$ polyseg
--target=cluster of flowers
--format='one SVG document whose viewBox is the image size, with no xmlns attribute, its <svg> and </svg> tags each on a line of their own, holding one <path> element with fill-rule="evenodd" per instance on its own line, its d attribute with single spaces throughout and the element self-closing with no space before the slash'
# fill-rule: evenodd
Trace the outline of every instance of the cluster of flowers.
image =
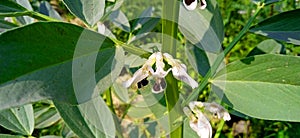
<svg viewBox="0 0 300 138">
<path fill-rule="evenodd" d="M 155 82 L 152 88 L 152 92 L 157 93 L 159 93 L 163 91 L 166 87 L 165 77 L 171 70 L 173 75 L 176 79 L 177 79 L 186 83 L 192 87 L 193 89 L 197 87 L 198 87 L 198 83 L 194 80 L 187 74 L 187 70 L 186 66 L 179 61 L 180 60 L 174 59 L 169 53 L 154 52 L 148 59 L 143 66 L 134 73 L 132 78 L 131 78 L 125 82 L 124 81 L 124 86 L 127 88 L 134 84 L 134 85 L 146 79 L 150 76 L 154 78 Z M 172 67 L 166 71 L 164 70 L 165 66 L 164 60 L 165 61 Z M 153 68 L 154 63 L 155 65 L 155 71 Z"/>
<path fill-rule="evenodd" d="M 204 109 L 204 111 L 209 112 L 213 117 L 217 119 L 221 119 L 221 118 L 226 121 L 229 121 L 231 118 L 228 112 L 220 105 L 214 102 L 210 103 L 203 102 L 203 103 L 198 101 L 194 101 L 189 103 L 189 107 L 184 107 L 183 111 L 186 114 L 190 121 L 189 122 L 191 128 L 197 133 L 199 137 L 204 138 L 211 138 L 212 136 L 212 128 L 211 126 L 207 115 L 203 113 L 201 109 Z"/>
</svg>

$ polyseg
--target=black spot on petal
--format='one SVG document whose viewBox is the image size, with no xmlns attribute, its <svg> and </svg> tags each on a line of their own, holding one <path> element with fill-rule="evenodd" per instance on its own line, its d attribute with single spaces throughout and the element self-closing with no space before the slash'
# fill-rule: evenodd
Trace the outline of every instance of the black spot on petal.
<svg viewBox="0 0 300 138">
<path fill-rule="evenodd" d="M 190 4 L 196 1 L 197 0 L 184 0 L 185 3 L 187 3 L 185 4 L 189 6 Z"/>
</svg>

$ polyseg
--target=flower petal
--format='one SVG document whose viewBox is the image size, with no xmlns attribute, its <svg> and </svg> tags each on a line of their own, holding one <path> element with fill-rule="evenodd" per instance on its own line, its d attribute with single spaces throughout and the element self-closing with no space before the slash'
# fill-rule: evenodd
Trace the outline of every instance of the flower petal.
<svg viewBox="0 0 300 138">
<path fill-rule="evenodd" d="M 143 66 L 143 67 L 139 69 L 134 73 L 133 77 L 128 80 L 127 81 L 123 83 L 123 86 L 127 88 L 131 86 L 131 85 L 141 81 L 149 76 L 151 72 L 152 74 L 153 70 L 150 66 Z"/>
<path fill-rule="evenodd" d="M 214 102 L 210 103 L 203 103 L 203 104 L 205 108 L 205 110 L 206 110 L 212 113 L 213 114 L 215 114 L 218 119 L 224 118 L 223 119 L 226 121 L 230 120 L 231 118 L 229 114 L 226 110 L 225 108 L 218 104 Z"/>
<path fill-rule="evenodd" d="M 165 60 L 169 65 L 174 66 L 176 65 L 178 61 L 175 60 L 172 55 L 171 55 L 167 53 L 163 53 L 163 56 Z"/>
<path fill-rule="evenodd" d="M 185 68 L 180 65 L 181 66 L 176 66 L 172 67 L 172 71 L 173 75 L 175 78 L 184 82 L 191 86 L 193 89 L 197 87 L 198 87 L 198 83 L 193 79 L 189 76 L 185 70 Z"/>
<path fill-rule="evenodd" d="M 183 0 L 183 4 L 187 10 L 192 10 L 196 9 L 197 5 L 197 0 Z"/>
<path fill-rule="evenodd" d="M 156 56 L 158 52 L 154 53 L 153 54 L 149 56 L 148 60 L 146 61 L 144 65 L 151 66 L 154 64 L 156 60 Z"/>
<path fill-rule="evenodd" d="M 200 0 L 200 9 L 205 9 L 207 5 L 206 0 Z"/>
<path fill-rule="evenodd" d="M 165 65 L 163 61 L 163 56 L 161 52 L 157 52 L 156 55 L 156 64 L 155 62 L 156 66 L 156 70 L 154 74 L 152 75 L 155 77 L 163 78 L 168 74 L 169 70 L 167 71 L 164 70 Z"/>
<path fill-rule="evenodd" d="M 142 67 L 135 72 L 132 78 L 123 83 L 123 86 L 127 88 L 131 86 L 131 85 L 139 82 L 146 78 L 151 74 L 154 74 L 154 72 L 152 68 L 152 66 L 155 62 L 156 61 L 156 57 L 158 53 L 153 53 L 148 59 Z"/>
<path fill-rule="evenodd" d="M 197 133 L 199 137 L 204 138 L 211 138 L 212 136 L 212 128 L 210 123 L 207 118 L 206 118 L 202 112 L 199 112 L 195 115 L 197 115 L 197 122 L 190 120 L 190 127 Z"/>
<path fill-rule="evenodd" d="M 167 85 L 165 79 L 163 78 L 157 78 L 156 77 L 155 82 L 152 88 L 152 92 L 154 93 L 158 93 L 163 92 Z"/>
</svg>

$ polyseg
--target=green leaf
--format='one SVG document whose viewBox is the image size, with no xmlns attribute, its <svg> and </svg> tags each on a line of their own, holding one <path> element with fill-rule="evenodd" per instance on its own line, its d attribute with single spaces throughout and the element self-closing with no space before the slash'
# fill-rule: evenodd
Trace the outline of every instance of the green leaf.
<svg viewBox="0 0 300 138">
<path fill-rule="evenodd" d="M 281 44 L 272 39 L 267 39 L 269 40 L 265 40 L 258 44 L 257 47 L 254 48 L 247 56 L 247 57 L 256 55 L 265 54 L 281 54 L 285 53 L 285 47 Z"/>
<path fill-rule="evenodd" d="M 6 72 L 1 74 L 0 81 L 0 109 L 3 109 L 49 98 L 62 101 L 73 104 L 81 103 L 86 101 L 93 97 L 97 96 L 101 91 L 111 85 L 119 74 L 123 66 L 122 59 L 122 50 L 117 50 L 112 41 L 97 33 L 74 25 L 58 22 L 38 22 L 0 34 L 0 66 L 6 68 L 0 68 L 0 72 Z M 98 81 L 102 82 L 107 81 L 98 89 L 94 89 Z M 79 83 L 85 81 L 85 83 Z"/>
<path fill-rule="evenodd" d="M 9 29 L 19 26 L 15 24 L 4 20 L 5 19 L 0 19 L 0 28 L 3 29 Z"/>
<path fill-rule="evenodd" d="M 45 1 L 43 1 L 40 3 L 39 12 L 43 14 L 59 20 L 63 20 L 62 18 L 56 10 L 52 8 L 52 7 L 49 2 Z"/>
<path fill-rule="evenodd" d="M 113 24 L 122 30 L 126 32 L 130 32 L 131 28 L 130 30 L 130 25 L 128 20 L 125 14 L 120 10 L 115 10 L 117 11 L 113 11 L 110 15 L 109 17 L 110 19 L 113 23 Z"/>
<path fill-rule="evenodd" d="M 58 111 L 65 122 L 73 131 L 75 133 L 80 137 L 87 137 L 85 138 L 93 137 L 97 138 L 110 137 L 114 137 L 115 135 L 115 127 L 113 117 L 109 109 L 103 100 L 100 96 L 97 97 L 85 103 L 75 106 L 69 104 L 63 103 L 57 101 L 53 101 Z"/>
<path fill-rule="evenodd" d="M 35 128 L 39 128 L 37 129 L 48 127 L 52 125 L 57 122 L 57 121 L 61 119 L 61 118 L 54 107 L 49 107 L 45 106 L 47 107 L 41 107 L 34 110 L 35 126 Z"/>
<path fill-rule="evenodd" d="M 1 0 L 0 3 L 0 17 L 2 13 L 5 14 L 3 13 L 8 13 L 23 12 L 28 10 L 22 6 L 11 0 Z"/>
<path fill-rule="evenodd" d="M 77 138 L 78 136 L 65 124 L 64 124 L 62 129 L 61 134 L 64 138 Z"/>
<path fill-rule="evenodd" d="M 63 0 L 64 3 L 70 11 L 72 13 L 79 18 L 91 26 L 93 26 L 100 20 L 104 13 L 105 5 L 105 0 Z"/>
<path fill-rule="evenodd" d="M 300 45 L 300 28 L 299 24 L 300 20 L 300 16 L 298 16 L 300 13 L 300 9 L 296 9 L 298 10 L 294 10 L 286 12 L 281 13 L 265 20 L 257 24 L 256 26 L 252 27 L 250 31 L 264 36 L 278 40 L 285 41 L 293 44 Z"/>
<path fill-rule="evenodd" d="M 34 127 L 34 121 L 33 108 L 31 104 L 30 104 L 19 107 L 11 108 L 10 109 L 2 110 L 0 112 L 0 125 L 14 132 L 16 132 L 25 135 L 31 135 L 33 131 Z"/>
<path fill-rule="evenodd" d="M 299 122 L 300 118 L 299 114 L 300 110 L 300 78 L 299 80 L 300 72 L 300 57 L 266 54 L 246 58 L 229 64 L 216 75 L 212 81 L 213 85 L 213 89 L 221 98 L 225 94 L 223 98 L 227 104 L 237 111 L 252 117 L 270 120 L 293 121 Z"/>
<path fill-rule="evenodd" d="M 186 48 L 185 51 L 189 62 L 192 66 L 200 75 L 204 77 L 209 70 L 210 69 L 210 65 L 208 57 L 206 52 L 203 50 L 197 47 L 194 47 L 193 45 L 188 42 L 187 41 L 185 48 Z"/>
<path fill-rule="evenodd" d="M 180 5 L 179 20 L 179 28 L 180 30 L 186 38 L 188 40 L 193 44 L 202 49 L 205 51 L 207 51 L 215 53 L 220 52 L 221 48 L 221 44 L 224 36 L 223 23 L 220 13 L 219 9 L 215 1 L 208 1 L 208 5 L 207 9 L 203 10 L 198 9 L 191 11 L 187 10 L 182 4 Z"/>
<path fill-rule="evenodd" d="M 147 17 L 142 18 L 138 18 L 146 22 L 142 23 L 144 24 L 140 24 L 140 25 L 139 29 L 140 28 L 137 32 L 136 35 L 130 38 L 127 43 L 130 43 L 137 40 L 145 37 L 150 33 L 151 33 L 151 29 L 152 31 L 154 27 L 155 29 L 155 26 L 159 23 L 160 19 L 161 18 L 149 17 Z"/>
<path fill-rule="evenodd" d="M 0 134 L 0 137 L 3 138 L 26 138 L 22 136 L 13 135 L 5 134 Z"/>
<path fill-rule="evenodd" d="M 61 136 L 51 135 L 48 135 L 44 136 L 39 137 L 41 138 L 64 138 Z"/>
<path fill-rule="evenodd" d="M 126 103 L 130 103 L 129 95 L 128 93 L 128 89 L 123 86 L 121 80 L 119 80 L 121 79 L 117 80 L 117 82 L 113 84 L 113 91 L 118 98 L 123 102 Z"/>
<path fill-rule="evenodd" d="M 29 0 L 16 0 L 17 3 L 25 8 L 29 11 L 33 11 L 33 9 L 31 5 L 30 4 Z M 17 17 L 17 20 L 23 24 L 26 25 L 24 24 L 29 24 L 34 22 L 34 19 L 30 17 L 26 16 L 20 16 L 22 17 Z"/>
<path fill-rule="evenodd" d="M 132 31 L 136 30 L 141 28 L 144 23 L 145 25 L 146 21 L 147 23 L 149 19 L 150 19 L 152 18 L 148 18 L 146 17 L 151 17 L 154 10 L 154 7 L 150 7 L 148 8 L 142 12 L 140 16 L 134 21 L 132 27 Z"/>
</svg>

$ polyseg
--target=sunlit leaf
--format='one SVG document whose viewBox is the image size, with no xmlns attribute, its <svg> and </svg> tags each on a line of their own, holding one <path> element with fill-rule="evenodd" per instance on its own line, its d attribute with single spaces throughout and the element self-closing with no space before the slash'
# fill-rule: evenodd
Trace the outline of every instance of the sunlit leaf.
<svg viewBox="0 0 300 138">
<path fill-rule="evenodd" d="M 3 109 L 49 98 L 58 100 L 74 104 L 85 102 L 91 98 L 96 96 L 104 89 L 108 88 L 114 81 L 119 74 L 121 70 L 120 66 L 123 66 L 122 59 L 122 50 L 117 50 L 114 46 L 113 42 L 101 35 L 95 32 L 87 30 L 77 26 L 65 23 L 47 22 L 39 22 L 0 34 L 0 55 L 0 72 L 6 72 L 1 74 L 0 81 L 0 109 Z M 101 82 L 106 81 L 101 87 L 99 86 L 95 90 L 96 84 L 99 80 Z M 23 38 L 18 35 L 23 33 Z"/>
<path fill-rule="evenodd" d="M 142 25 L 146 23 L 149 19 L 150 19 L 152 18 L 148 18 L 146 17 L 151 17 L 154 9 L 154 7 L 150 7 L 148 8 L 142 12 L 142 13 L 136 21 L 135 19 L 135 23 L 134 21 L 132 28 L 133 31 L 138 29 L 142 27 Z"/>
<path fill-rule="evenodd" d="M 300 28 L 299 21 L 300 23 L 300 18 L 299 13 L 300 15 L 300 9 L 296 9 L 296 10 L 289 11 L 281 13 L 265 20 L 257 24 L 256 26 L 252 27 L 250 31 L 264 36 L 278 40 L 285 41 L 293 44 L 300 45 Z"/>
<path fill-rule="evenodd" d="M 210 65 L 209 60 L 205 51 L 197 47 L 195 47 L 191 44 L 188 42 L 187 42 L 185 47 L 186 49 L 185 51 L 188 59 L 193 68 L 202 76 L 205 76 L 209 69 L 210 69 Z"/>
<path fill-rule="evenodd" d="M 254 48 L 247 56 L 252 56 L 262 54 L 280 54 L 285 53 L 285 47 L 281 44 L 272 39 L 268 39 L 268 40 L 263 41 L 257 45 L 258 46 Z"/>
<path fill-rule="evenodd" d="M 0 112 L 0 125 L 12 131 L 25 135 L 31 135 L 32 131 L 33 133 L 34 125 L 34 121 L 33 108 L 31 104 L 30 104 L 19 107 L 11 108 L 10 109 L 2 110 Z"/>
<path fill-rule="evenodd" d="M 26 137 L 16 135 L 2 134 L 0 134 L 0 137 L 3 138 L 24 138 Z"/>
<path fill-rule="evenodd" d="M 68 126 L 80 137 L 84 137 L 88 138 L 89 137 L 101 138 L 108 137 L 106 138 L 114 137 L 115 135 L 115 127 L 113 118 L 111 113 L 109 109 L 101 97 L 97 97 L 85 103 L 76 106 L 68 104 L 55 101 L 54 102 L 55 105 L 58 111 Z"/>
<path fill-rule="evenodd" d="M 64 138 L 77 138 L 78 136 L 65 124 L 64 124 L 62 129 L 61 134 Z"/>
<path fill-rule="evenodd" d="M 200 10 L 200 8 L 195 9 L 197 10 L 190 11 L 186 9 L 183 5 L 180 5 L 179 20 L 179 28 L 180 30 L 186 38 L 188 40 L 193 44 L 202 49 L 205 51 L 207 51 L 215 53 L 220 52 L 221 48 L 221 44 L 224 36 L 223 25 L 222 17 L 220 16 L 220 12 L 217 5 L 215 1 L 209 1 L 209 2 L 208 6 L 206 10 Z"/>
<path fill-rule="evenodd" d="M 55 108 L 56 107 L 51 107 L 47 106 L 45 107 L 41 107 L 34 110 L 35 122 L 35 128 L 39 128 L 37 129 L 48 127 L 52 125 L 57 122 L 57 121 L 61 119 L 61 118 L 57 112 Z"/>
<path fill-rule="evenodd" d="M 63 0 L 63 1 L 69 10 L 76 16 L 91 26 L 93 26 L 97 23 L 96 22 L 100 20 L 103 15 L 105 7 L 105 0 Z"/>
<path fill-rule="evenodd" d="M 235 110 L 249 116 L 257 118 L 270 120 L 293 121 L 299 122 L 300 118 L 299 114 L 300 110 L 298 107 L 300 106 L 300 78 L 299 80 L 300 72 L 300 58 L 298 57 L 281 55 L 265 54 L 264 55 L 260 55 L 243 59 L 242 60 L 230 63 L 215 76 L 212 81 L 213 85 L 213 90 L 230 106 Z M 223 98 L 223 93 L 225 94 Z"/>
<path fill-rule="evenodd" d="M 64 137 L 53 135 L 48 135 L 44 136 L 39 137 L 41 138 L 62 138 Z"/>
<path fill-rule="evenodd" d="M 32 6 L 30 4 L 29 0 L 16 0 L 16 2 L 28 10 L 31 11 L 33 10 Z M 18 21 L 22 23 L 23 24 L 28 24 L 33 23 L 34 19 L 30 17 L 26 16 L 20 16 L 22 17 L 17 17 Z"/>
<path fill-rule="evenodd" d="M 0 19 L 0 28 L 4 30 L 3 31 L 7 29 L 10 29 L 19 26 L 15 24 L 7 21 L 3 19 Z"/>
<path fill-rule="evenodd" d="M 114 25 L 123 30 L 123 31 L 130 32 L 131 28 L 130 30 L 130 25 L 128 20 L 125 14 L 120 10 L 115 10 L 117 11 L 113 11 L 110 15 L 109 17 L 111 21 L 112 21 Z"/>
</svg>

